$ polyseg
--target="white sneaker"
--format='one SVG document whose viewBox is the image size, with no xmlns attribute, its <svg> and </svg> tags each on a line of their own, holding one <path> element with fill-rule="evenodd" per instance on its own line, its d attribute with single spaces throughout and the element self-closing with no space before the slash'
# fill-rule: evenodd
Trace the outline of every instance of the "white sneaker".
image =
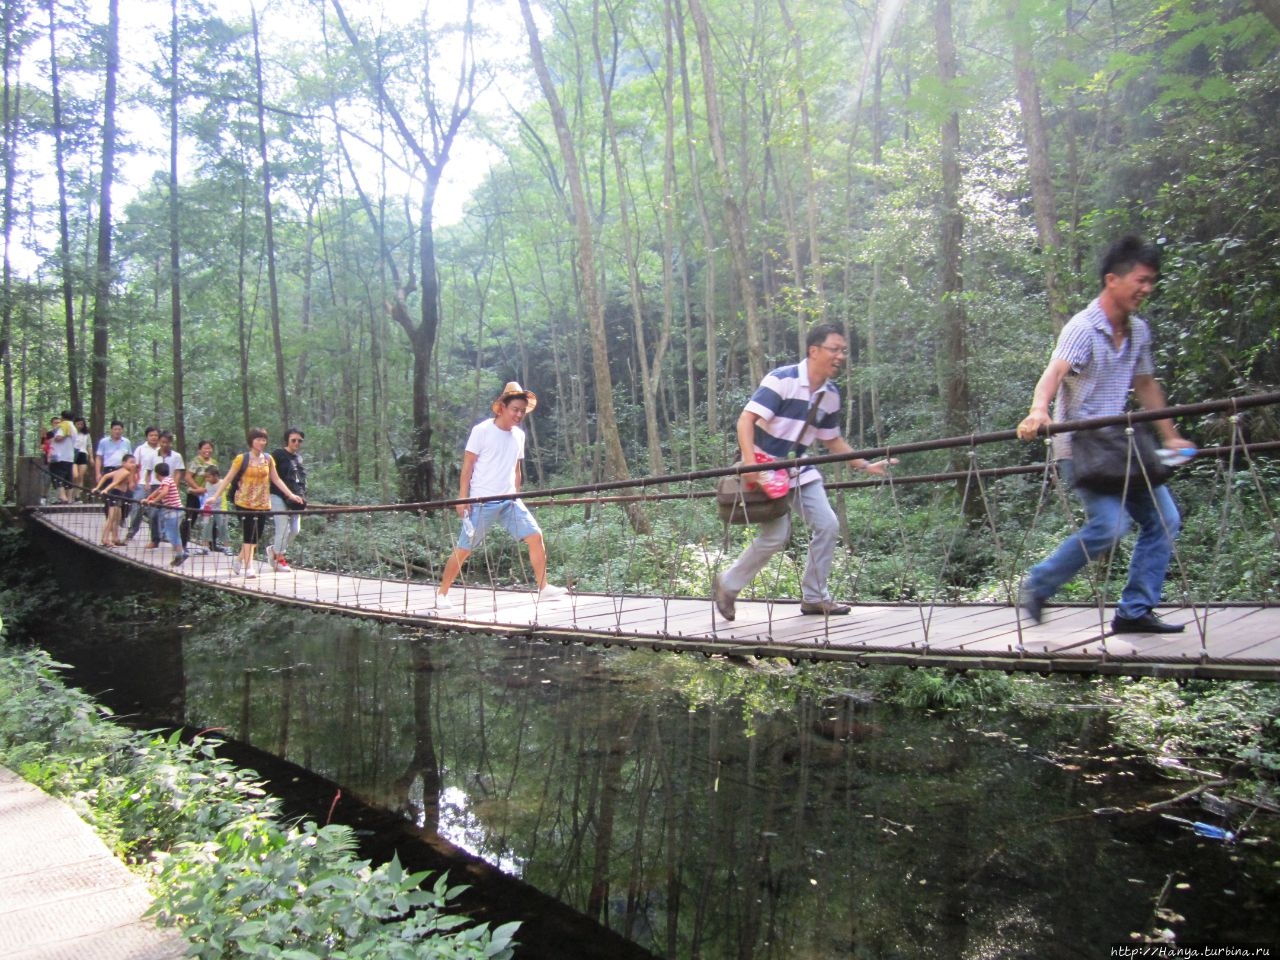
<svg viewBox="0 0 1280 960">
<path fill-rule="evenodd" d="M 237 554 L 232 556 L 230 561 L 233 574 L 238 575 L 241 573 L 242 565 L 239 555 Z"/>
<path fill-rule="evenodd" d="M 443 611 L 454 609 L 454 605 L 447 595 L 438 594 L 435 602 L 434 609 Z"/>
<path fill-rule="evenodd" d="M 568 595 L 568 591 L 566 588 L 550 584 L 545 584 L 538 592 L 537 597 L 539 601 L 550 601 L 562 599 Z"/>
<path fill-rule="evenodd" d="M 256 578 L 258 575 L 254 569 L 251 568 L 245 571 L 244 576 L 246 579 L 251 578 Z"/>
</svg>

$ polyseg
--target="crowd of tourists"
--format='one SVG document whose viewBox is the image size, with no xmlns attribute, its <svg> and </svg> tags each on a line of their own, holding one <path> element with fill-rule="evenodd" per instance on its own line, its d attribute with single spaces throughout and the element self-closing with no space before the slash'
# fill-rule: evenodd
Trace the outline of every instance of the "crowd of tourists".
<svg viewBox="0 0 1280 960">
<path fill-rule="evenodd" d="M 213 440 L 199 439 L 195 456 L 188 460 L 173 447 L 173 432 L 148 425 L 143 442 L 134 447 L 119 420 L 112 420 L 108 433 L 92 445 L 85 419 L 68 412 L 54 418 L 44 440 L 44 453 L 57 501 L 66 502 L 93 497 L 104 501 L 104 519 L 99 542 L 104 547 L 123 547 L 137 536 L 145 522 L 149 536 L 144 549 L 159 549 L 164 542 L 172 546 L 171 566 L 181 566 L 191 555 L 214 552 L 230 555 L 233 572 L 248 578 L 257 576 L 256 552 L 268 519 L 274 520 L 273 539 L 266 547 L 266 562 L 275 573 L 291 573 L 288 552 L 301 527 L 301 511 L 306 505 L 306 471 L 301 451 L 305 436 L 299 428 L 288 428 L 284 446 L 267 454 L 268 435 L 261 427 L 249 430 L 247 449 L 234 457 L 224 473 L 217 459 Z M 242 541 L 238 551 L 231 547 L 228 525 L 230 515 L 238 518 Z"/>
</svg>

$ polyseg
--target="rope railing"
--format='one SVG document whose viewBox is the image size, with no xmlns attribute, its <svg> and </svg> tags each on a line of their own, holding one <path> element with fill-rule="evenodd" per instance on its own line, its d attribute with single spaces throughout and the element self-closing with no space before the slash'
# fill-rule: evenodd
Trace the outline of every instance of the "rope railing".
<svg viewBox="0 0 1280 960">
<path fill-rule="evenodd" d="M 830 583 L 842 599 L 915 603 L 927 650 L 937 605 L 959 599 L 1015 600 L 1018 578 L 1046 547 L 1077 523 L 1075 503 L 1052 478 L 1051 463 L 983 465 L 980 450 L 1015 439 L 1013 430 L 916 441 L 774 462 L 769 469 L 816 465 L 959 448 L 970 450 L 965 469 L 912 474 L 906 461 L 887 476 L 827 481 L 848 532 Z M 606 620 L 620 630 L 637 596 L 664 597 L 661 630 L 679 616 L 669 599 L 706 595 L 708 580 L 754 535 L 750 527 L 725 528 L 703 503 L 715 494 L 708 480 L 759 468 L 732 466 L 523 491 L 528 506 L 548 509 L 545 525 L 553 581 L 609 598 Z M 1280 449 L 1280 441 L 1246 442 L 1242 425 L 1243 411 L 1280 402 L 1280 392 L 1051 425 L 1041 435 L 1164 418 L 1226 414 L 1232 421 L 1231 443 L 1202 447 L 1189 470 L 1206 494 L 1184 517 L 1193 527 L 1234 526 L 1216 534 L 1217 582 L 1191 590 L 1182 560 L 1168 591 L 1186 604 L 1235 598 L 1243 581 L 1256 602 L 1269 603 L 1279 590 L 1280 527 L 1270 512 L 1271 483 L 1255 457 Z M 459 532 L 455 506 L 510 499 L 510 495 L 394 504 L 313 506 L 289 513 L 304 518 L 296 592 L 301 596 L 306 577 L 337 576 L 335 596 L 406 612 L 422 605 L 422 590 L 437 581 Z M 463 603 L 497 609 L 502 590 L 526 589 L 533 579 L 523 548 L 504 535 L 486 537 L 459 583 L 472 593 Z M 797 549 L 782 551 L 742 598 L 769 602 L 768 629 L 773 630 L 775 604 L 797 594 L 804 541 Z M 1104 598 L 1118 589 L 1111 582 L 1121 563 L 1090 568 L 1091 582 L 1065 600 L 1097 605 L 1101 622 Z M 637 535 L 624 508 L 636 504 L 661 505 L 699 504 L 696 510 L 653 509 L 654 535 Z M 224 577 L 228 559 L 195 551 L 184 570 Z M 102 512 L 81 510 L 81 536 L 91 544 L 99 539 Z M 1250 537 L 1251 569 L 1241 574 L 1238 541 Z M 900 500 L 899 490 L 935 486 L 938 495 Z M 127 550 L 131 558 L 169 558 L 136 542 Z M 956 506 L 963 500 L 980 514 L 966 517 Z M 870 490 L 873 496 L 843 497 L 853 490 Z M 395 517 L 406 512 L 417 518 L 410 525 Z M 271 541 L 269 526 L 260 546 Z"/>
<path fill-rule="evenodd" d="M 1232 414 L 1245 410 L 1280 403 L 1280 391 L 1243 397 L 1172 406 L 1153 410 L 1137 410 L 1121 415 L 1051 423 L 1040 432 L 1043 436 L 1115 425 L 1226 412 Z M 908 454 L 993 444 L 1017 439 L 1016 429 L 996 431 L 863 448 L 840 454 L 824 454 L 774 461 L 769 464 L 769 469 L 789 469 L 884 457 L 901 457 Z M 562 498 L 609 491 L 685 484 L 729 475 L 756 472 L 760 466 L 733 465 L 725 467 L 596 482 L 525 491 L 520 495 L 528 505 L 567 501 Z M 512 499 L 514 495 L 499 495 L 484 498 L 446 499 L 402 504 L 315 508 L 326 512 L 396 510 L 438 510 L 463 505 Z M 964 478 L 965 472 L 895 477 L 897 483 L 936 482 Z M 617 499 L 612 502 L 624 503 L 690 498 L 687 493 L 635 496 Z M 1012 472 L 1042 472 L 1043 464 L 992 469 Z M 1250 445 L 1251 450 L 1258 452 L 1280 449 L 1280 441 Z M 1223 455 L 1236 447 L 1205 447 L 1200 452 L 1206 455 Z M 849 486 L 871 486 L 884 481 L 846 481 Z M 700 497 L 714 496 L 714 491 L 704 491 Z"/>
</svg>

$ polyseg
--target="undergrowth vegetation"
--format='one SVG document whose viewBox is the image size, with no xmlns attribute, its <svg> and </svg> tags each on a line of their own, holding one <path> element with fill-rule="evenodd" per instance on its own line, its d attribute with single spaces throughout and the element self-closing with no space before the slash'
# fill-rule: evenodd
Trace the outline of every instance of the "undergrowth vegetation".
<svg viewBox="0 0 1280 960">
<path fill-rule="evenodd" d="M 1133 746 L 1158 757 L 1217 761 L 1225 767 L 1245 768 L 1273 789 L 1280 778 L 1280 685 L 1248 682 L 1228 683 L 1194 681 L 1183 684 L 1168 680 L 1114 681 L 1107 689 L 1106 698 L 1114 703 L 1114 735 L 1119 743 Z"/>
<path fill-rule="evenodd" d="M 254 774 L 216 756 L 216 743 L 198 737 L 188 744 L 176 734 L 136 733 L 112 722 L 109 713 L 81 692 L 61 683 L 56 665 L 44 652 L 0 647 L 0 762 L 50 793 L 66 800 L 130 862 L 150 869 L 157 898 L 151 911 L 163 922 L 179 925 L 193 946 L 190 955 L 215 960 L 240 958 L 405 960 L 425 956 L 444 958 L 510 958 L 516 923 L 492 929 L 447 910 L 457 891 L 441 876 L 405 872 L 396 860 L 375 868 L 354 856 L 355 836 L 347 826 L 281 823 L 278 802 L 265 795 Z"/>
</svg>

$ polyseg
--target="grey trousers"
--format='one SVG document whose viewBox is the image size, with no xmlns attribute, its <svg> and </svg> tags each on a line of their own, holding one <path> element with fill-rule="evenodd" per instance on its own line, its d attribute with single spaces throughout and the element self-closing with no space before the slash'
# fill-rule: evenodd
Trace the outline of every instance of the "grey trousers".
<svg viewBox="0 0 1280 960">
<path fill-rule="evenodd" d="M 273 514 L 274 535 L 273 540 L 273 551 L 279 555 L 286 555 L 293 540 L 299 532 L 302 517 L 300 513 L 289 511 L 282 496 L 273 491 L 270 495 L 270 501 Z"/>
<path fill-rule="evenodd" d="M 806 565 L 802 580 L 802 601 L 815 602 L 830 598 L 827 582 L 833 562 L 839 535 L 838 519 L 828 500 L 823 483 L 820 479 L 789 491 L 793 506 L 790 513 L 758 526 L 756 537 L 738 559 L 720 577 L 721 586 L 736 596 L 762 570 L 774 555 L 786 546 L 790 536 L 792 517 L 798 516 L 809 529 L 811 536 Z"/>
</svg>

